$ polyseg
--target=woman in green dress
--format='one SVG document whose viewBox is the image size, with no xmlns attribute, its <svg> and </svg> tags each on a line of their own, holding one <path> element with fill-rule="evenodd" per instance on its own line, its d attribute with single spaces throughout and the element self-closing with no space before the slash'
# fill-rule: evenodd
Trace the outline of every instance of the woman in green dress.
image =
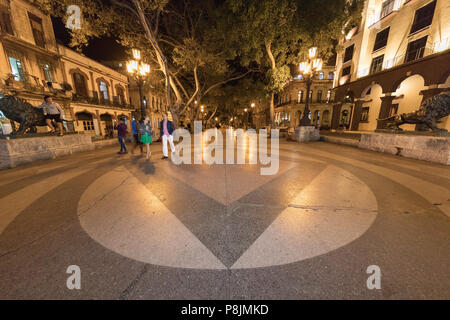
<svg viewBox="0 0 450 320">
<path fill-rule="evenodd" d="M 140 126 L 141 143 L 143 143 L 146 147 L 146 159 L 149 160 L 151 155 L 150 146 L 152 142 L 152 128 L 149 117 L 146 117 L 144 121 Z"/>
</svg>

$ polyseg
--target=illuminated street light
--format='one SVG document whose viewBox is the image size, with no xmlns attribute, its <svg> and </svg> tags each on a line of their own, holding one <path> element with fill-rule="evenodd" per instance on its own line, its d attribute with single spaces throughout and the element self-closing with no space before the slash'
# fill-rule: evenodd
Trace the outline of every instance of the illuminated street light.
<svg viewBox="0 0 450 320">
<path fill-rule="evenodd" d="M 140 50 L 136 49 L 132 49 L 132 53 L 134 60 L 127 61 L 126 66 L 128 73 L 134 77 L 136 81 L 139 90 L 140 102 L 141 114 L 141 118 L 145 118 L 146 114 L 145 109 L 146 107 L 143 100 L 143 85 L 147 76 L 150 72 L 150 65 L 141 61 L 141 55 Z"/>
<path fill-rule="evenodd" d="M 254 108 L 255 107 L 255 103 L 252 103 L 251 106 L 251 108 Z"/>
<path fill-rule="evenodd" d="M 299 70 L 305 80 L 307 88 L 305 106 L 303 116 L 300 122 L 300 126 L 311 126 L 311 122 L 309 118 L 308 119 L 309 113 L 309 107 L 310 91 L 313 80 L 314 75 L 318 72 L 322 70 L 323 64 L 322 59 L 318 58 L 317 59 L 318 51 L 317 47 L 313 47 L 309 49 L 309 59 L 300 63 Z"/>
<path fill-rule="evenodd" d="M 140 60 L 141 59 L 140 50 L 136 49 L 132 49 L 133 58 L 136 60 Z"/>
</svg>

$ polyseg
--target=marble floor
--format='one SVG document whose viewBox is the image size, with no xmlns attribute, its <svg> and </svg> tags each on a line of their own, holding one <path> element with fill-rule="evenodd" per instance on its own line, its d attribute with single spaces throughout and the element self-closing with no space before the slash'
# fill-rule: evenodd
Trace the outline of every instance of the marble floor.
<svg viewBox="0 0 450 320">
<path fill-rule="evenodd" d="M 450 169 L 445 166 L 321 142 L 303 144 L 279 141 L 279 171 L 274 175 L 261 175 L 259 164 L 206 165 L 173 164 L 170 160 L 161 160 L 161 144 L 152 144 L 152 161 L 137 155 L 118 155 L 116 148 L 107 148 L 53 160 L 40 162 L 0 172 L 0 299 L 331 299 L 450 299 Z M 67 268 L 72 265 L 80 266 L 81 274 L 81 289 L 69 290 L 66 285 L 68 276 Z M 372 290 L 367 288 L 367 267 L 377 265 L 381 272 L 381 288 Z"/>
</svg>

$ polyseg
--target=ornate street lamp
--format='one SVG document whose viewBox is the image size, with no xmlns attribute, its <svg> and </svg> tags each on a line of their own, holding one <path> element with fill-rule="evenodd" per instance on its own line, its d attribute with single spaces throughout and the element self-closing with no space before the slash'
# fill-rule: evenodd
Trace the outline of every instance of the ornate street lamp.
<svg viewBox="0 0 450 320">
<path fill-rule="evenodd" d="M 309 109 L 310 92 L 311 86 L 313 82 L 313 79 L 316 73 L 322 70 L 323 61 L 319 58 L 317 56 L 318 51 L 317 47 L 313 47 L 309 49 L 309 58 L 306 60 L 300 63 L 299 69 L 301 74 L 302 74 L 306 84 L 307 90 L 306 94 L 305 107 L 304 111 L 303 116 L 300 122 L 300 126 L 312 126 L 309 118 L 308 117 L 310 112 Z"/>
<path fill-rule="evenodd" d="M 136 49 L 132 49 L 133 60 L 129 60 L 126 64 L 127 70 L 130 75 L 134 77 L 138 87 L 140 100 L 141 118 L 144 119 L 146 115 L 145 111 L 146 107 L 144 103 L 143 94 L 143 85 L 150 71 L 150 65 L 145 63 L 141 59 L 141 55 L 140 50 Z"/>
</svg>

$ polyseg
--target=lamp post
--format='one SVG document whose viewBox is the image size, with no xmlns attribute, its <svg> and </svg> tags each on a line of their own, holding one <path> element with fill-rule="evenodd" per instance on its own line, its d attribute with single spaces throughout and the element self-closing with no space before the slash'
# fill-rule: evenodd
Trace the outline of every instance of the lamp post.
<svg viewBox="0 0 450 320">
<path fill-rule="evenodd" d="M 311 122 L 308 117 L 309 113 L 310 92 L 311 86 L 313 82 L 313 78 L 317 72 L 322 70 L 323 61 L 319 58 L 317 58 L 317 47 L 313 47 L 309 49 L 309 54 L 308 59 L 300 63 L 300 71 L 305 81 L 307 89 L 306 92 L 305 108 L 304 111 L 303 116 L 300 122 L 300 126 L 311 126 Z"/>
<path fill-rule="evenodd" d="M 128 73 L 133 76 L 135 80 L 138 87 L 140 100 L 140 108 L 141 118 L 144 119 L 146 115 L 145 109 L 146 107 L 143 101 L 143 85 L 145 82 L 145 80 L 148 75 L 150 71 L 150 65 L 143 62 L 141 58 L 140 50 L 136 49 L 132 49 L 133 59 L 128 61 L 126 65 Z"/>
</svg>

